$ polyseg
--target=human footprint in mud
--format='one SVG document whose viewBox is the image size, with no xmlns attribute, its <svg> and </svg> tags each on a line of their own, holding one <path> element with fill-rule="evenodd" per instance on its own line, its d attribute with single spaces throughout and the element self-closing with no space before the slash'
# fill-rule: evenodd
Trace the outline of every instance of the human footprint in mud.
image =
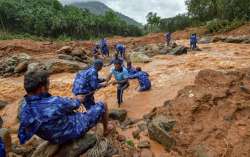
<svg viewBox="0 0 250 157">
<path fill-rule="evenodd" d="M 130 76 L 127 78 L 132 79 L 138 79 L 140 87 L 139 90 L 141 92 L 146 91 L 151 89 L 151 82 L 149 78 L 149 74 L 147 72 L 143 71 L 142 71 L 141 67 L 137 67 L 136 69 L 136 73 L 132 75 L 128 75 Z"/>
<path fill-rule="evenodd" d="M 108 83 L 111 79 L 113 75 L 115 79 L 116 80 L 112 82 L 113 85 L 117 85 L 117 102 L 119 106 L 123 103 L 123 96 L 124 90 L 128 88 L 129 86 L 128 77 L 128 73 L 127 69 L 123 66 L 122 67 L 122 62 L 119 60 L 115 60 L 114 63 L 114 67 L 111 68 L 110 73 L 106 79 L 107 83 Z"/>
<path fill-rule="evenodd" d="M 89 129 L 93 127 L 100 121 L 102 121 L 104 128 L 104 132 L 108 133 L 109 130 L 108 125 L 108 110 L 106 105 L 102 103 L 97 104 L 84 113 L 74 111 L 80 107 L 81 103 L 80 99 L 55 96 L 49 95 L 49 75 L 44 71 L 33 71 L 25 74 L 24 79 L 24 87 L 27 93 L 21 106 L 20 117 L 20 125 L 18 135 L 21 144 L 25 144 L 33 135 L 36 135 L 43 139 L 55 144 L 62 144 L 68 141 L 80 138 L 85 135 Z"/>
</svg>

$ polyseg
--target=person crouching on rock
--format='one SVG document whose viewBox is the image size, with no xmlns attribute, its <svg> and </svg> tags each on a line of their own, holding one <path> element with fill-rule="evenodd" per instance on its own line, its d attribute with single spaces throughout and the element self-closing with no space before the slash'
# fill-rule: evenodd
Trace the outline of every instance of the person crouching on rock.
<svg viewBox="0 0 250 157">
<path fill-rule="evenodd" d="M 115 60 L 114 63 L 114 67 L 111 68 L 110 73 L 107 78 L 107 84 L 111 79 L 113 75 L 115 77 L 115 81 L 112 82 L 113 85 L 116 85 L 117 83 L 117 102 L 119 106 L 120 108 L 120 106 L 123 102 L 123 96 L 124 90 L 128 88 L 129 87 L 128 76 L 128 72 L 124 66 L 122 66 L 122 62 L 119 60 Z"/>
<path fill-rule="evenodd" d="M 108 124 L 107 126 L 108 119 L 107 112 L 108 110 L 106 105 L 102 103 L 97 104 L 84 113 L 74 111 L 79 108 L 81 104 L 80 100 L 76 98 L 69 98 L 65 97 L 53 96 L 49 93 L 49 76 L 47 72 L 43 71 L 34 71 L 25 74 L 24 79 L 24 87 L 27 93 L 21 106 L 20 114 L 20 125 L 18 135 L 21 144 L 25 144 L 33 135 L 36 135 L 43 139 L 48 141 L 54 144 L 62 144 L 69 141 L 80 138 L 86 134 L 88 130 L 95 126 L 99 121 L 102 121 L 106 135 L 108 132 Z"/>
<path fill-rule="evenodd" d="M 96 90 L 106 87 L 108 85 L 105 83 L 105 79 L 100 79 L 98 76 L 98 72 L 102 70 L 103 66 L 103 61 L 99 59 L 98 59 L 94 61 L 94 65 L 88 69 L 87 70 L 83 70 L 77 73 L 77 74 L 73 83 L 73 86 L 72 91 L 75 96 L 82 100 L 83 104 L 86 109 L 87 110 L 91 109 L 91 107 L 96 105 L 97 104 L 103 104 L 103 102 L 95 102 L 94 93 L 95 95 Z"/>
<path fill-rule="evenodd" d="M 130 74 L 129 79 L 138 79 L 140 87 L 139 90 L 141 92 L 146 91 L 151 89 L 151 82 L 149 78 L 149 74 L 148 73 L 141 70 L 141 67 L 137 67 L 136 70 L 138 72 L 133 75 L 131 75 Z"/>
</svg>

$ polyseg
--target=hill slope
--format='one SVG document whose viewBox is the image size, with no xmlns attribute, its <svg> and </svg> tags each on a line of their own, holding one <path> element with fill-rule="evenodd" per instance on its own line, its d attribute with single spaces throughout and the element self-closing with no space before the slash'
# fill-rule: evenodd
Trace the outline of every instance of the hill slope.
<svg viewBox="0 0 250 157">
<path fill-rule="evenodd" d="M 113 11 L 113 10 L 103 3 L 95 1 L 91 1 L 93 2 L 80 2 L 69 4 L 75 6 L 82 9 L 86 9 L 90 11 L 92 13 L 98 15 L 103 15 L 107 12 L 109 11 Z M 129 24 L 134 25 L 139 27 L 143 27 L 141 26 L 143 25 L 133 19 L 118 12 L 115 13 L 121 18 L 121 19 L 125 21 Z"/>
</svg>

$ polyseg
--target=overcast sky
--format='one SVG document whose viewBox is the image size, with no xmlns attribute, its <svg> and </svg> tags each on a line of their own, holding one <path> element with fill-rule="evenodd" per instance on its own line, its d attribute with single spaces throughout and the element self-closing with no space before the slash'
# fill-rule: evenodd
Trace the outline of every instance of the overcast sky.
<svg viewBox="0 0 250 157">
<path fill-rule="evenodd" d="M 159 16 L 164 17 L 172 17 L 180 13 L 184 13 L 186 10 L 185 4 L 184 0 L 58 0 L 64 3 L 66 3 L 86 1 L 99 1 L 104 3 L 114 10 L 124 14 L 144 24 L 146 23 L 146 18 L 145 18 L 148 12 L 157 12 Z"/>
</svg>

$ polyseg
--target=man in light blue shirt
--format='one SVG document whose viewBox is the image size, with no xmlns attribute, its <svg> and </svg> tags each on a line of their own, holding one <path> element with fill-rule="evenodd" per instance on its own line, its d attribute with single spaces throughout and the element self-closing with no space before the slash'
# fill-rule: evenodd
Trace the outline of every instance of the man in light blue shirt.
<svg viewBox="0 0 250 157">
<path fill-rule="evenodd" d="M 106 80 L 107 80 L 108 83 L 111 79 L 113 75 L 115 79 L 115 81 L 111 83 L 114 85 L 118 84 L 117 85 L 117 102 L 119 106 L 120 108 L 120 106 L 123 102 L 123 94 L 124 90 L 128 88 L 129 84 L 128 79 L 128 72 L 125 67 L 122 66 L 122 62 L 119 60 L 115 60 L 114 63 L 114 67 L 112 67 L 109 75 Z"/>
</svg>

